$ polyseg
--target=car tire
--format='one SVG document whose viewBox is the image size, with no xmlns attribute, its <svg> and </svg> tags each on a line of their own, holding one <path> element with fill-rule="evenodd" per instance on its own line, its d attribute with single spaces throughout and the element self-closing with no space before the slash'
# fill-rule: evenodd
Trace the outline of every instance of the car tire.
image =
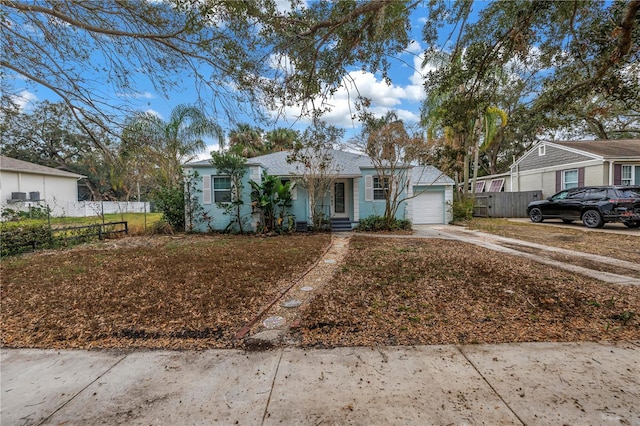
<svg viewBox="0 0 640 426">
<path fill-rule="evenodd" d="M 639 228 L 640 226 L 640 222 L 624 222 L 624 225 L 628 227 L 629 228 Z"/>
<path fill-rule="evenodd" d="M 540 223 L 544 220 L 542 212 L 539 208 L 535 207 L 535 208 L 530 209 L 529 216 L 532 222 L 536 223 Z"/>
<path fill-rule="evenodd" d="M 566 224 L 570 224 L 574 222 L 574 220 L 568 219 L 562 219 L 562 222 Z"/>
<path fill-rule="evenodd" d="M 604 222 L 599 212 L 595 210 L 588 210 L 583 213 L 582 220 L 585 226 L 591 228 L 601 228 L 604 226 Z"/>
</svg>

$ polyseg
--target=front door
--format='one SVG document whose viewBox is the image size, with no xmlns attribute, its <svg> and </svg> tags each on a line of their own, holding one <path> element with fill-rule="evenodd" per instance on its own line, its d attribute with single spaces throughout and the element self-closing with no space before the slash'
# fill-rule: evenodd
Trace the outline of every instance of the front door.
<svg viewBox="0 0 640 426">
<path fill-rule="evenodd" d="M 347 180 L 336 180 L 333 185 L 332 198 L 332 217 L 348 217 L 348 206 L 349 200 L 347 188 Z"/>
</svg>

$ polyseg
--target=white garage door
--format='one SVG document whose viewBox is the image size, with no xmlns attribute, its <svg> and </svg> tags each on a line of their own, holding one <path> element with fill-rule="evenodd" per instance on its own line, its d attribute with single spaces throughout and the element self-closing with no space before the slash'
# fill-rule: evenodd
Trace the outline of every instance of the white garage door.
<svg viewBox="0 0 640 426">
<path fill-rule="evenodd" d="M 437 191 L 439 192 L 423 192 L 411 200 L 413 209 L 413 224 L 440 224 L 444 223 L 444 192 Z"/>
</svg>

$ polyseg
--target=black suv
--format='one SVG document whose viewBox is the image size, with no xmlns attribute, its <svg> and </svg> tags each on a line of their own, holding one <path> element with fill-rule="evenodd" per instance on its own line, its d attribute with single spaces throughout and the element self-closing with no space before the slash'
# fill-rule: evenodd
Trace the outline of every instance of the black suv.
<svg viewBox="0 0 640 426">
<path fill-rule="evenodd" d="M 545 200 L 533 201 L 527 206 L 527 213 L 532 222 L 539 223 L 546 219 L 560 219 L 567 224 L 577 220 L 582 220 L 585 226 L 592 228 L 602 228 L 606 222 L 622 222 L 629 228 L 640 228 L 640 187 L 603 186 L 601 187 L 578 187 L 561 191 Z"/>
</svg>

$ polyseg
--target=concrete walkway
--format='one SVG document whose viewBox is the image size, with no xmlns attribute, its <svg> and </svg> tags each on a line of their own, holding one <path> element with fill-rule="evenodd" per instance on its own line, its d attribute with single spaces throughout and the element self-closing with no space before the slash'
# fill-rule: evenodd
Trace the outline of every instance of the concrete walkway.
<svg viewBox="0 0 640 426">
<path fill-rule="evenodd" d="M 245 352 L 234 350 L 214 350 L 198 352 L 151 351 L 122 353 L 108 351 L 1 350 L 1 402 L 0 421 L 2 425 L 94 425 L 98 424 L 169 425 L 198 424 L 288 425 L 351 424 L 359 425 L 532 424 L 640 425 L 640 342 L 621 343 L 536 343 L 489 345 L 362 348 L 341 348 L 329 350 L 305 350 L 288 348 L 261 352 Z"/>
</svg>

